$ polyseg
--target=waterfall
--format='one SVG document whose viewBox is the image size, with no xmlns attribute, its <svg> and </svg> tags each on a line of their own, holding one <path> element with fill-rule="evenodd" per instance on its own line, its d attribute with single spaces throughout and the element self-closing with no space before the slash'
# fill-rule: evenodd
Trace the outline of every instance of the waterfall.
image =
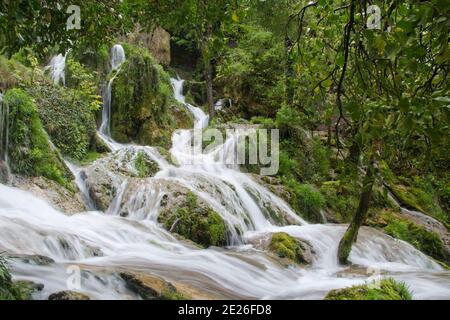
<svg viewBox="0 0 450 320">
<path fill-rule="evenodd" d="M 103 97 L 103 101 L 102 122 L 100 128 L 100 134 L 103 139 L 110 145 L 111 143 L 110 139 L 111 133 L 110 127 L 111 121 L 111 107 L 112 85 L 114 80 L 116 76 L 119 71 L 120 66 L 124 63 L 126 58 L 124 50 L 122 46 L 118 44 L 113 46 L 111 53 L 111 73 L 116 72 L 111 78 L 108 83 L 104 92 Z"/>
<path fill-rule="evenodd" d="M 63 55 L 59 54 L 51 58 L 50 64 L 43 70 L 50 70 L 50 76 L 54 83 L 57 84 L 61 84 L 65 87 L 65 69 L 67 53 Z"/>
<path fill-rule="evenodd" d="M 111 51 L 111 69 L 113 70 L 117 70 L 126 59 L 125 54 L 124 48 L 119 44 L 115 44 L 117 45 L 114 45 Z"/>
<path fill-rule="evenodd" d="M 4 94 L 0 93 L 0 182 L 5 181 L 3 182 L 9 183 L 10 177 L 11 176 L 10 171 L 8 159 L 9 130 L 9 105 L 3 101 L 3 95 Z"/>
<path fill-rule="evenodd" d="M 44 284 L 44 289 L 35 296 L 44 300 L 50 293 L 67 289 L 68 267 L 80 268 L 82 276 L 81 291 L 96 299 L 121 299 L 136 298 L 117 276 L 117 272 L 126 271 L 148 272 L 165 278 L 175 283 L 180 282 L 225 298 L 271 299 L 322 299 L 329 290 L 362 284 L 373 279 L 369 270 L 378 270 L 385 276 L 405 281 L 418 299 L 437 299 L 450 297 L 450 272 L 442 269 L 436 262 L 405 242 L 394 239 L 374 229 L 363 227 L 349 259 L 359 266 L 357 270 L 340 266 L 337 260 L 337 247 L 346 229 L 344 225 L 315 225 L 306 223 L 282 200 L 236 167 L 227 166 L 220 154 L 226 155 L 235 152 L 236 135 L 229 137 L 224 144 L 207 154 L 195 155 L 190 152 L 194 129 L 201 129 L 208 125 L 208 117 L 202 109 L 186 103 L 183 93 L 183 80 L 171 79 L 175 97 L 195 117 L 195 127 L 190 130 L 179 130 L 173 133 L 171 154 L 179 165 L 168 164 L 152 147 L 119 144 L 100 132 L 114 151 L 108 157 L 96 161 L 96 167 L 105 170 L 118 187 L 109 209 L 105 212 L 94 211 L 68 216 L 54 209 L 46 202 L 28 193 L 15 188 L 0 185 L 0 249 L 15 257 L 12 262 L 12 275 L 19 280 L 29 280 Z M 165 193 L 158 186 L 164 183 L 179 184 L 195 193 L 223 218 L 230 230 L 228 248 L 201 249 L 177 238 L 157 223 L 159 204 Z M 274 232 L 285 232 L 310 243 L 316 253 L 311 266 L 302 268 L 295 266 L 286 267 L 253 245 Z M 160 170 L 153 178 L 141 179 L 125 178 L 109 168 L 110 160 L 115 164 L 128 160 L 120 170 L 128 170 L 138 152 L 143 152 L 159 164 Z M 23 255 L 40 255 L 55 261 L 45 266 L 24 262 Z M 289 223 L 278 223 L 268 218 L 266 206 L 287 216 Z M 87 194 L 82 173 L 79 168 L 71 166 L 81 190 Z M 126 205 L 130 213 L 127 217 L 120 217 L 121 205 Z M 127 203 L 123 197 L 127 192 L 131 195 Z M 234 226 L 240 227 L 242 234 L 236 233 Z M 110 66 L 119 65 L 112 61 Z"/>
</svg>

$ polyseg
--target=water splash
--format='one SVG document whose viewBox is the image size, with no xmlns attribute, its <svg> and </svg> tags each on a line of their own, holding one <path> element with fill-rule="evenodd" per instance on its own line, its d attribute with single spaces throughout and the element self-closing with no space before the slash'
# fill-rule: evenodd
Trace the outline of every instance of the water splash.
<svg viewBox="0 0 450 320">
<path fill-rule="evenodd" d="M 66 82 L 65 77 L 65 70 L 67 53 L 63 55 L 59 54 L 53 57 L 52 58 L 49 64 L 44 70 L 50 70 L 50 76 L 54 83 L 55 84 L 62 84 L 64 87 Z"/>
<path fill-rule="evenodd" d="M 111 53 L 111 73 L 116 72 L 111 78 L 108 83 L 105 90 L 103 96 L 103 101 L 102 122 L 99 130 L 100 136 L 110 147 L 117 148 L 113 142 L 110 138 L 111 134 L 111 130 L 110 126 L 111 122 L 111 108 L 112 86 L 113 82 L 115 78 L 120 70 L 120 66 L 124 63 L 126 59 L 124 49 L 119 43 L 113 46 Z"/>
</svg>

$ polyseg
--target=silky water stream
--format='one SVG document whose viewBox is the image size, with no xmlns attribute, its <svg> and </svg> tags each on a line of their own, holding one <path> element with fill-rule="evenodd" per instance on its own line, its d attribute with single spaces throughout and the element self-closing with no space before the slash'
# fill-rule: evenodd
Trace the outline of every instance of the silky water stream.
<svg viewBox="0 0 450 320">
<path fill-rule="evenodd" d="M 349 259 L 359 268 L 346 268 L 339 265 L 336 257 L 337 247 L 346 227 L 339 225 L 311 225 L 299 218 L 285 202 L 234 166 L 227 165 L 224 159 L 235 150 L 236 137 L 231 137 L 210 153 L 198 156 L 191 153 L 193 130 L 178 130 L 173 134 L 171 154 L 178 166 L 172 165 L 152 147 L 118 144 L 109 135 L 112 77 L 105 94 L 103 120 L 99 135 L 110 147 L 115 158 L 144 151 L 161 169 L 153 178 L 143 179 L 126 202 L 122 197 L 129 186 L 129 181 L 117 178 L 118 190 L 116 197 L 105 212 L 95 211 L 81 175 L 82 169 L 70 165 L 90 211 L 69 216 L 55 210 L 47 202 L 19 189 L 0 184 L 0 249 L 13 257 L 11 267 L 14 278 L 44 284 L 44 289 L 35 296 L 39 299 L 45 299 L 53 292 L 72 289 L 86 293 L 94 299 L 137 299 L 136 295 L 128 290 L 118 273 L 122 271 L 135 271 L 157 275 L 173 282 L 182 283 L 222 298 L 291 299 L 322 299 L 329 290 L 377 280 L 376 274 L 406 282 L 417 299 L 450 298 L 450 274 L 430 258 L 403 241 L 399 241 L 373 229 L 363 228 Z M 160 202 L 166 192 L 157 186 L 163 183 L 176 183 L 190 190 L 220 214 L 229 227 L 229 246 L 225 248 L 200 249 L 173 236 L 157 223 Z M 315 252 L 313 264 L 307 267 L 284 266 L 251 244 L 274 232 L 284 232 L 309 242 Z M 208 117 L 201 109 L 186 103 L 183 94 L 183 80 L 172 79 L 175 97 L 195 118 L 195 129 L 200 130 L 208 125 Z M 125 56 L 119 45 L 113 49 L 112 70 L 119 72 Z M 279 225 L 267 217 L 267 206 L 284 215 L 290 225 Z M 130 213 L 124 218 L 118 213 L 124 205 Z"/>
</svg>

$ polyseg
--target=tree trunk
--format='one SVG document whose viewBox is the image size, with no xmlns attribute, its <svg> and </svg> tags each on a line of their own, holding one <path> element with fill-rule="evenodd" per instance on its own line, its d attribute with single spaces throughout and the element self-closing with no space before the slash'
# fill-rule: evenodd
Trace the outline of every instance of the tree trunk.
<svg viewBox="0 0 450 320">
<path fill-rule="evenodd" d="M 359 205 L 352 222 L 340 242 L 338 252 L 338 259 L 341 264 L 348 264 L 348 259 L 353 245 L 357 240 L 358 233 L 360 228 L 366 220 L 370 202 L 372 194 L 373 187 L 375 180 L 375 175 L 374 173 L 375 169 L 372 161 L 368 166 L 365 178 L 363 184 L 363 190 L 361 194 L 360 199 Z"/>
<path fill-rule="evenodd" d="M 213 93 L 213 89 L 212 68 L 211 62 L 208 58 L 206 62 L 205 60 L 205 77 L 206 85 L 207 101 L 210 119 L 211 120 L 214 118 L 215 114 L 215 110 Z"/>
<path fill-rule="evenodd" d="M 291 59 L 290 53 L 292 45 L 292 43 L 289 37 L 286 37 L 285 42 L 285 56 L 286 62 L 285 71 L 285 75 L 286 97 L 286 102 L 289 107 L 293 104 L 295 91 L 293 85 L 292 80 L 295 74 L 293 64 L 292 57 Z"/>
</svg>

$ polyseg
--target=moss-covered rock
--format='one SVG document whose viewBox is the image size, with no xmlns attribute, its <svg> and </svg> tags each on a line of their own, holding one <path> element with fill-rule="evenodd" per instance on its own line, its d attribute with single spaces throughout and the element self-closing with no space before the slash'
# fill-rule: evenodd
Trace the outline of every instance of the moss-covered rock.
<svg viewBox="0 0 450 320">
<path fill-rule="evenodd" d="M 398 176 L 394 174 L 386 162 L 382 161 L 380 164 L 380 170 L 387 186 L 399 203 L 404 207 L 408 209 L 418 211 L 430 215 L 449 226 L 449 218 L 439 205 L 439 193 L 427 178 L 416 176 L 409 178 Z"/>
<path fill-rule="evenodd" d="M 405 283 L 399 283 L 392 279 L 384 279 L 378 285 L 377 283 L 355 286 L 348 288 L 333 290 L 326 295 L 325 300 L 412 300 L 412 295 Z"/>
<path fill-rule="evenodd" d="M 75 90 L 63 88 L 42 82 L 38 85 L 29 88 L 28 91 L 35 99 L 41 119 L 47 132 L 50 136 L 54 144 L 61 152 L 65 156 L 78 161 L 82 161 L 91 152 L 104 152 L 108 149 L 97 136 L 96 131 L 95 111 L 98 106 L 98 100 L 85 95 L 81 90 Z"/>
<path fill-rule="evenodd" d="M 226 244 L 226 240 L 227 230 L 225 222 L 219 214 L 207 206 L 204 202 L 199 200 L 195 194 L 189 192 L 186 194 L 175 194 L 174 196 L 179 199 L 172 201 L 170 206 L 163 198 L 162 210 L 158 218 L 158 222 L 162 223 L 167 230 L 178 234 L 196 243 L 205 247 L 214 246 L 222 246 Z"/>
<path fill-rule="evenodd" d="M 312 263 L 312 257 L 311 248 L 304 243 L 292 237 L 286 233 L 281 232 L 273 234 L 269 245 L 268 249 L 279 257 L 281 258 L 285 258 L 293 262 L 300 264 L 308 264 Z"/>
<path fill-rule="evenodd" d="M 190 300 L 189 296 L 181 292 L 172 284 L 159 277 L 138 273 L 124 272 L 119 275 L 125 282 L 128 288 L 139 295 L 142 299 L 147 300 Z"/>
<path fill-rule="evenodd" d="M 13 173 L 29 176 L 42 176 L 54 181 L 61 185 L 70 189 L 74 188 L 71 182 L 73 177 L 69 170 L 67 169 L 57 151 L 52 148 L 49 142 L 49 138 L 44 129 L 39 116 L 36 105 L 31 97 L 24 91 L 20 89 L 11 89 L 5 94 L 4 99 L 9 106 L 9 124 L 10 128 L 9 141 L 10 146 L 9 151 L 10 165 Z"/>
<path fill-rule="evenodd" d="M 112 135 L 114 139 L 120 142 L 134 142 L 144 145 L 168 147 L 171 145 L 171 136 L 175 129 L 192 127 L 192 117 L 185 109 L 177 105 L 173 97 L 173 92 L 168 74 L 155 61 L 147 50 L 129 45 L 124 45 L 127 58 L 113 82 L 111 104 L 112 117 L 111 121 Z"/>
<path fill-rule="evenodd" d="M 90 297 L 82 293 L 77 292 L 73 291 L 63 291 L 55 293 L 54 293 L 49 296 L 48 299 L 49 300 L 90 300 Z"/>
<path fill-rule="evenodd" d="M 119 189 L 124 181 L 133 178 L 138 179 L 137 184 L 141 183 L 143 178 L 153 177 L 160 169 L 157 163 L 152 160 L 149 155 L 145 152 L 145 148 L 139 148 L 132 147 L 122 149 L 110 154 L 106 157 L 99 159 L 85 169 L 83 174 L 90 195 L 95 204 L 97 209 L 104 211 L 107 210 L 112 201 L 116 196 Z"/>
<path fill-rule="evenodd" d="M 368 224 L 371 226 L 383 229 L 383 231 L 393 237 L 407 242 L 411 244 L 419 250 L 435 259 L 448 262 L 449 258 L 449 254 L 445 248 L 445 246 L 439 235 L 436 233 L 428 230 L 422 226 L 417 224 L 395 212 L 391 210 L 384 210 L 380 213 L 368 220 Z"/>
</svg>

